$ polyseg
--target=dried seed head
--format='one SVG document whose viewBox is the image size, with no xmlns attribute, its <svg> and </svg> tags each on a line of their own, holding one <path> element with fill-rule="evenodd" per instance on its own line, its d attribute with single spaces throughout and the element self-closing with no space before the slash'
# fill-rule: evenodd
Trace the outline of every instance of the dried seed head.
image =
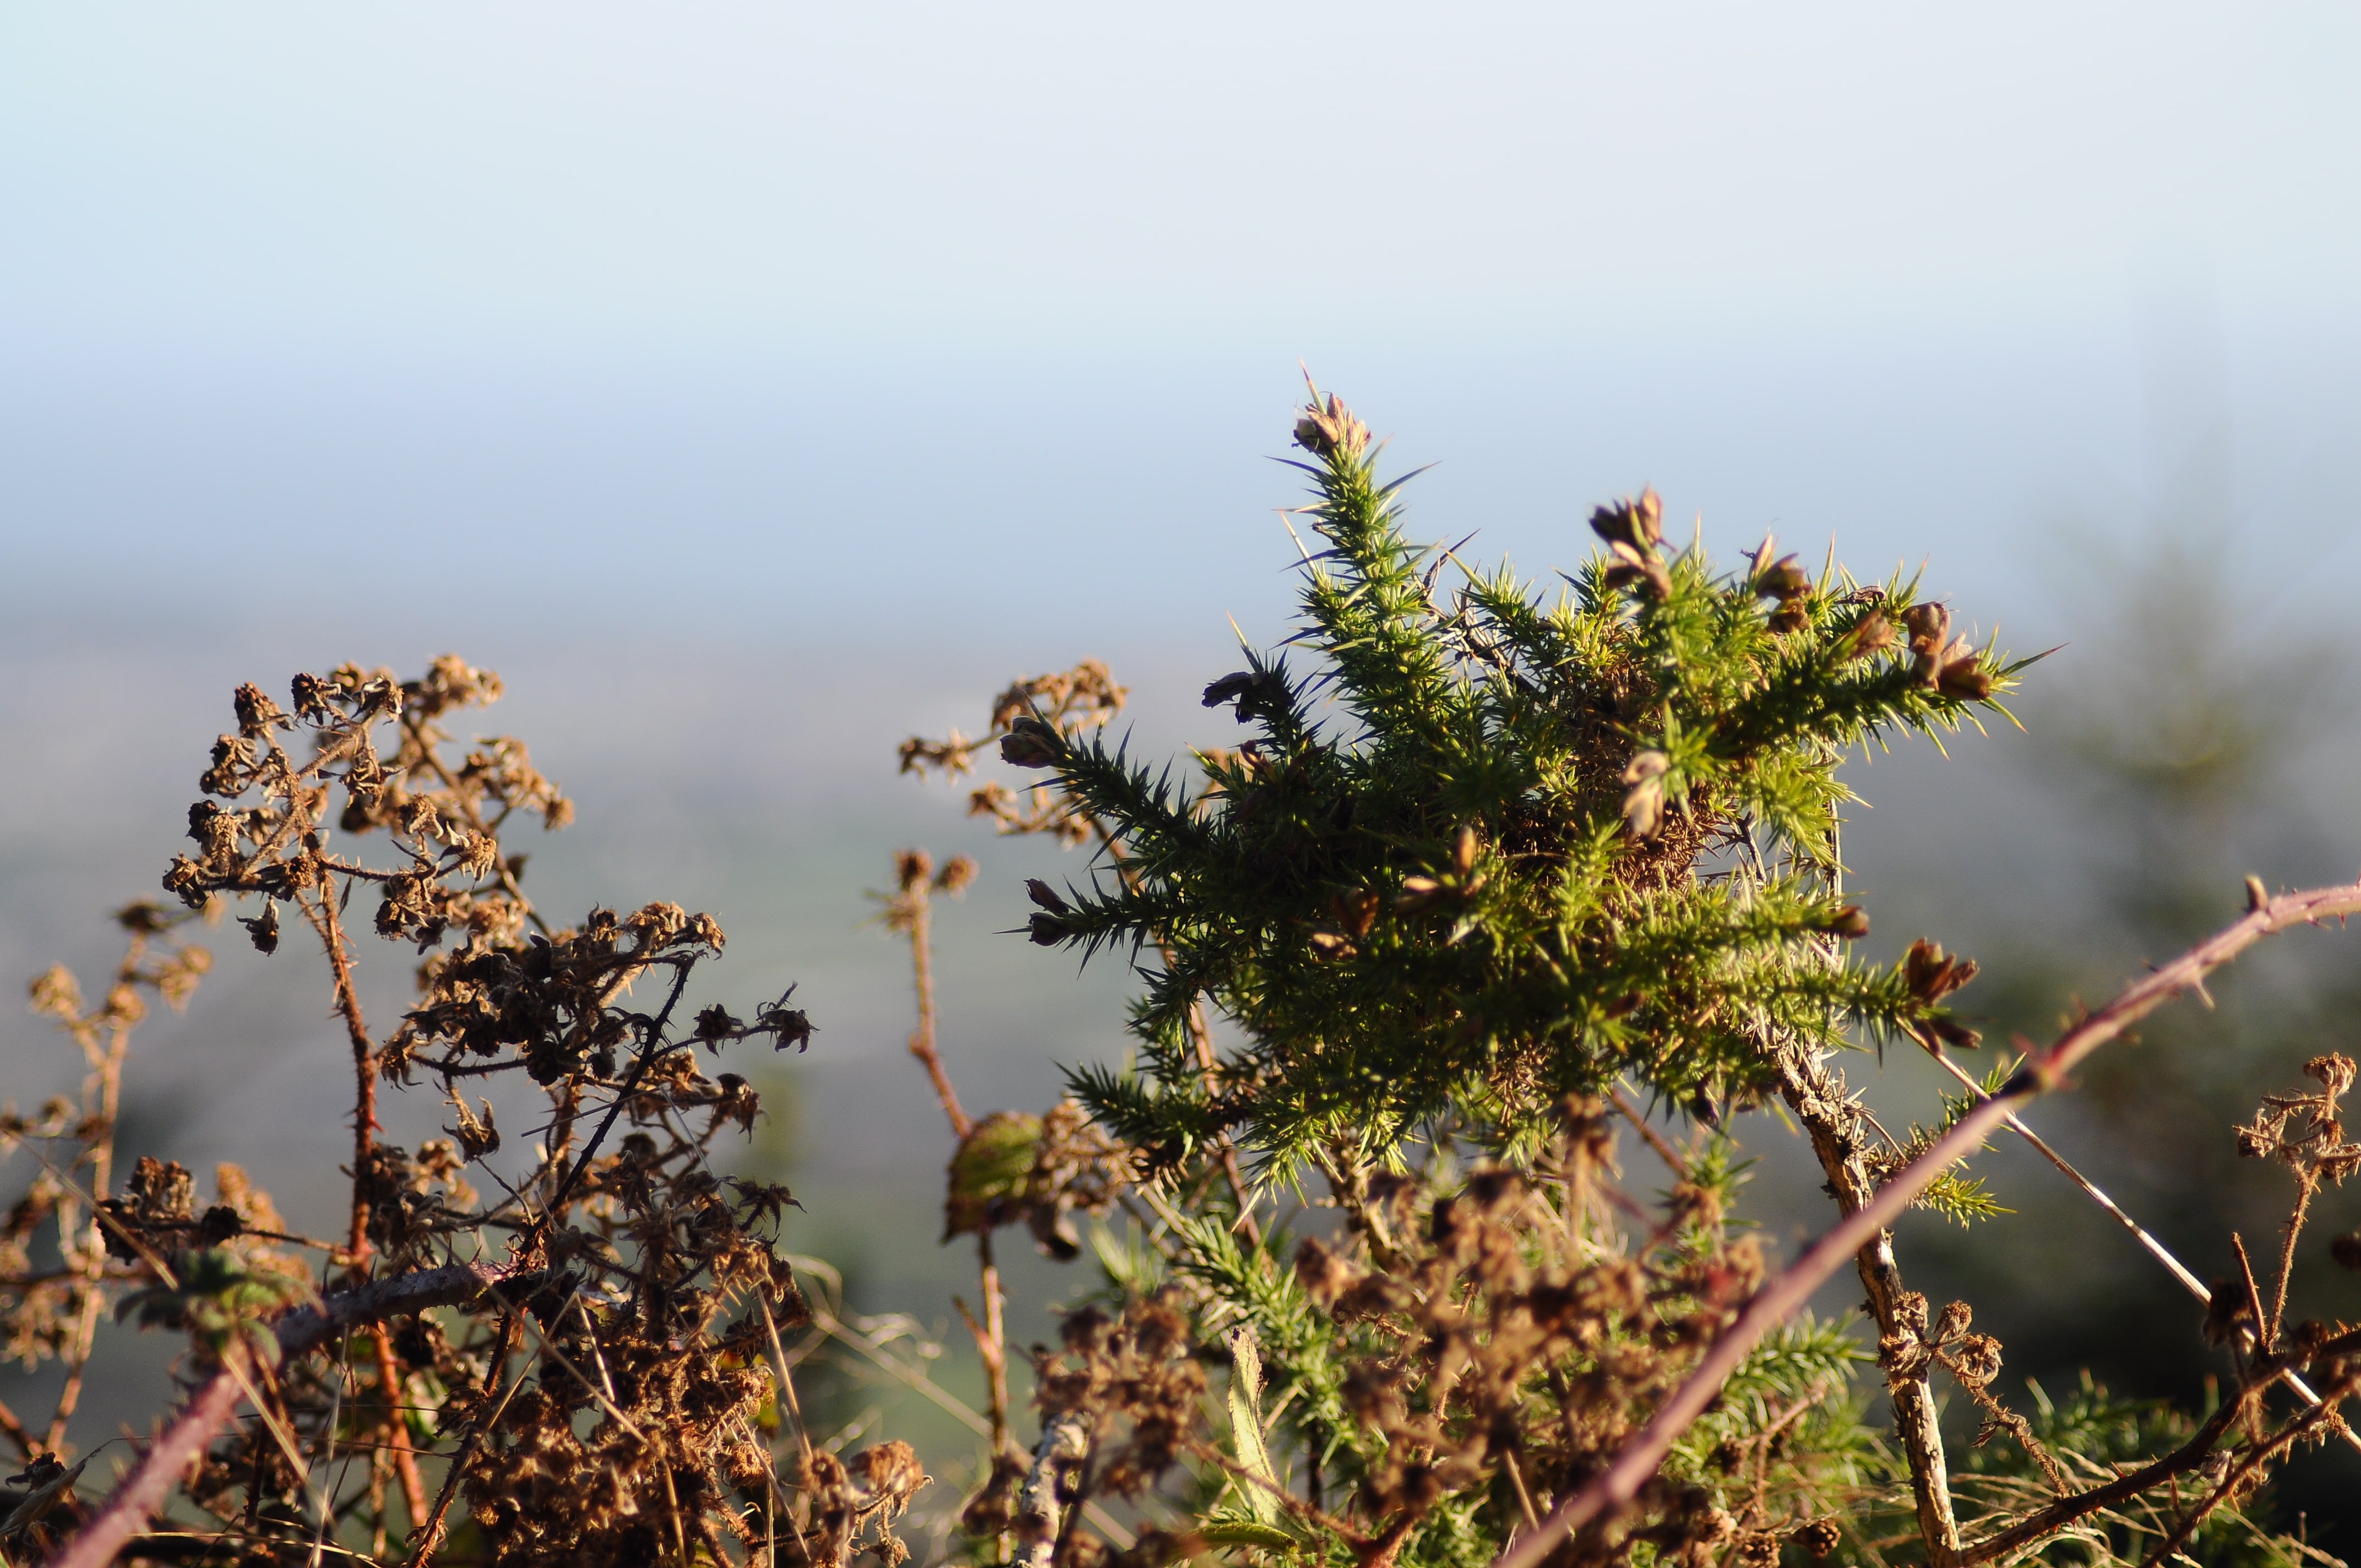
<svg viewBox="0 0 2361 1568">
<path fill-rule="evenodd" d="M 2312 1058 L 2304 1064 L 2303 1072 L 2322 1083 L 2328 1095 L 2341 1095 L 2352 1086 L 2356 1077 L 2356 1064 L 2353 1059 L 2340 1053 L 2334 1053 Z"/>
<path fill-rule="evenodd" d="M 953 897 L 959 896 L 974 883 L 979 873 L 977 862 L 968 855 L 957 855 L 944 864 L 936 876 L 934 884 L 937 890 Z"/>
<path fill-rule="evenodd" d="M 2361 1271 L 2361 1230 L 2356 1230 L 2335 1236 L 2329 1245 L 2332 1259 L 2340 1266 L 2349 1270 Z"/>
<path fill-rule="evenodd" d="M 2209 1302 L 2202 1331 L 2206 1343 L 2218 1347 L 2252 1345 L 2257 1334 L 2257 1322 L 2243 1285 L 2227 1277 L 2217 1277 L 2211 1284 Z"/>
<path fill-rule="evenodd" d="M 1792 1539 L 1815 1560 L 1825 1559 L 1836 1552 L 1841 1543 L 1841 1530 L 1835 1519 L 1823 1519 L 1807 1524 L 1795 1533 Z"/>
<path fill-rule="evenodd" d="M 1967 1302 L 1954 1301 L 1947 1305 L 1938 1317 L 1931 1332 L 1932 1339 L 1938 1343 L 1945 1343 L 1957 1338 L 1967 1331 L 1972 1320 L 1972 1310 Z"/>
<path fill-rule="evenodd" d="M 1994 1337 L 1982 1334 L 1969 1334 L 1952 1352 L 1950 1368 L 1960 1382 L 1970 1388 L 1983 1388 L 1997 1377 L 2002 1366 L 2002 1347 Z"/>
<path fill-rule="evenodd" d="M 241 735 L 247 740 L 261 740 L 273 729 L 291 729 L 292 724 L 275 702 L 256 685 L 246 684 L 239 686 L 235 694 L 234 706 Z"/>
<path fill-rule="evenodd" d="M 1367 1271 L 1344 1259 L 1314 1238 L 1305 1238 L 1299 1245 L 1295 1265 L 1298 1278 L 1314 1301 L 1325 1309 L 1363 1280 Z"/>
<path fill-rule="evenodd" d="M 239 924 L 246 928 L 255 949 L 267 956 L 275 953 L 280 938 L 280 927 L 276 900 L 266 900 L 261 915 L 255 917 L 239 917 Z"/>
</svg>

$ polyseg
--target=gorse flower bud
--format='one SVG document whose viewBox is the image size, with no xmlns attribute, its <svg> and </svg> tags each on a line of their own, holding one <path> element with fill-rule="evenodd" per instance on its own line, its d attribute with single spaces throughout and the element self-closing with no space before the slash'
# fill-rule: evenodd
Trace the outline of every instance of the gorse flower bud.
<svg viewBox="0 0 2361 1568">
<path fill-rule="evenodd" d="M 1828 933 L 1848 940 L 1859 939 L 1869 935 L 1871 928 L 1869 916 L 1857 905 L 1847 905 L 1825 920 L 1818 928 Z"/>
<path fill-rule="evenodd" d="M 1792 554 L 1759 570 L 1754 578 L 1753 588 L 1758 597 L 1771 598 L 1784 602 L 1807 595 L 1813 591 L 1813 582 L 1796 556 Z"/>
<path fill-rule="evenodd" d="M 1919 938 L 1905 951 L 1903 969 L 1905 983 L 1913 995 L 1924 1002 L 1933 1003 L 1968 984 L 1978 973 L 1978 966 L 1972 959 L 1948 956 L 1940 946 L 1926 938 Z"/>
<path fill-rule="evenodd" d="M 1368 428 L 1332 393 L 1323 402 L 1316 398 L 1308 405 L 1295 425 L 1293 433 L 1298 444 L 1323 459 L 1341 454 L 1349 458 L 1358 458 L 1367 448 L 1369 439 Z"/>
<path fill-rule="evenodd" d="M 1026 716 L 1016 718 L 1001 743 L 1001 759 L 1011 765 L 1027 768 L 1043 768 L 1056 765 L 1062 757 L 1064 741 L 1053 727 L 1035 718 Z"/>
<path fill-rule="evenodd" d="M 1597 508 L 1589 521 L 1590 527 L 1607 543 L 1612 562 L 1601 576 L 1605 586 L 1613 590 L 1644 583 L 1649 598 L 1661 601 L 1671 595 L 1671 579 L 1656 548 L 1662 542 L 1661 502 L 1652 488 L 1635 500 L 1628 498 L 1612 505 Z"/>
<path fill-rule="evenodd" d="M 1623 544 L 1637 556 L 1652 552 L 1662 543 L 1661 500 L 1652 488 L 1646 488 L 1636 499 L 1629 498 L 1595 509 L 1588 525 L 1608 545 Z"/>
<path fill-rule="evenodd" d="M 1028 898 L 1038 907 L 1054 915 L 1067 914 L 1071 906 L 1063 897 L 1045 882 L 1038 878 L 1027 879 L 1025 885 Z"/>
<path fill-rule="evenodd" d="M 1453 870 L 1455 874 L 1463 879 L 1473 873 L 1480 847 L 1480 840 L 1474 827 L 1463 824 L 1455 834 L 1453 855 Z"/>
<path fill-rule="evenodd" d="M 1851 663 L 1883 652 L 1894 643 L 1896 636 L 1893 624 L 1881 609 L 1871 608 L 1864 612 L 1855 623 L 1834 645 L 1835 657 L 1840 663 Z"/>
<path fill-rule="evenodd" d="M 1239 722 L 1247 722 L 1263 716 L 1282 714 L 1287 710 L 1289 694 L 1285 679 L 1274 672 L 1236 672 L 1212 682 L 1204 688 L 1201 705 L 1210 708 L 1226 702 L 1235 704 L 1234 711 Z"/>
<path fill-rule="evenodd" d="M 1664 777 L 1670 766 L 1670 758 L 1661 751 L 1648 750 L 1637 753 L 1623 773 L 1621 781 L 1629 786 L 1622 804 L 1622 813 L 1633 837 L 1644 840 L 1655 838 L 1661 826 L 1665 802 Z"/>
<path fill-rule="evenodd" d="M 1940 666 L 1935 685 L 1941 695 L 1963 701 L 1981 701 L 1990 696 L 1994 685 L 1993 676 L 1982 669 L 1972 649 L 1950 658 Z"/>
</svg>

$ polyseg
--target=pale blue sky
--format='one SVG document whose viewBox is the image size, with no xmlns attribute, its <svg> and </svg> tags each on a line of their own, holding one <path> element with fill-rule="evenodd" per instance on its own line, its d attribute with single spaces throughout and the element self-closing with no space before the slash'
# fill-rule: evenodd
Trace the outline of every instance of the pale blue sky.
<svg viewBox="0 0 2361 1568">
<path fill-rule="evenodd" d="M 284 588 L 325 566 L 355 606 L 385 608 L 463 558 L 507 597 L 551 611 L 655 599 L 685 625 L 760 620 L 856 630 L 912 601 L 939 633 L 1014 593 L 1071 608 L 1112 564 L 1148 575 L 1139 601 L 1095 622 L 1146 634 L 1282 614 L 1279 450 L 1297 356 L 1356 399 L 1408 460 L 1442 459 L 1421 514 L 1538 567 L 1580 551 L 1567 527 L 1593 499 L 1651 479 L 1726 549 L 1770 526 L 1882 570 L 1906 551 L 2013 609 L 2035 602 L 1989 547 L 2079 510 L 2122 526 L 2229 428 L 2236 461 L 2210 480 L 2230 509 L 2333 543 L 2360 492 L 2360 260 L 2361 20 L 2342 5 L 863 5 L 14 6 L 0 16 L 0 521 L 46 604 L 129 562 L 139 604 L 234 580 Z"/>
</svg>

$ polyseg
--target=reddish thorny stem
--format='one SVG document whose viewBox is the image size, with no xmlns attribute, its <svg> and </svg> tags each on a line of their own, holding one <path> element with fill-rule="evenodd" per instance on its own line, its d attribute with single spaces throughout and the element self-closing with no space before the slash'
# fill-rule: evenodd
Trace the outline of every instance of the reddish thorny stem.
<svg viewBox="0 0 2361 1568">
<path fill-rule="evenodd" d="M 133 1536 L 139 1534 L 234 1412 L 242 1395 L 237 1375 L 225 1365 L 216 1369 L 192 1393 L 180 1414 L 161 1431 L 101 1508 L 52 1561 L 50 1568 L 104 1568 Z M 299 1309 L 280 1319 L 274 1332 L 283 1356 L 307 1353 L 345 1330 L 378 1321 L 389 1316 L 462 1301 L 507 1278 L 512 1271 L 464 1263 L 400 1275 L 327 1298 L 319 1307 Z"/>
<path fill-rule="evenodd" d="M 2361 882 L 2253 900 L 2246 914 L 2202 943 L 2127 987 L 2114 1000 L 2066 1032 L 2050 1048 L 2034 1053 L 2009 1083 L 1973 1109 L 1927 1151 L 1883 1184 L 1873 1200 L 1832 1228 L 1764 1288 L 1609 1467 L 1555 1507 L 1539 1527 L 1521 1537 L 1496 1561 L 1494 1568 L 1533 1568 L 1572 1532 L 1631 1503 L 1680 1435 L 1706 1409 L 1761 1338 L 1805 1304 L 1817 1287 L 1902 1215 L 1934 1178 L 1977 1151 L 2016 1107 L 2062 1085 L 2068 1073 L 2097 1047 L 2264 937 L 2291 927 L 2361 913 Z"/>
</svg>

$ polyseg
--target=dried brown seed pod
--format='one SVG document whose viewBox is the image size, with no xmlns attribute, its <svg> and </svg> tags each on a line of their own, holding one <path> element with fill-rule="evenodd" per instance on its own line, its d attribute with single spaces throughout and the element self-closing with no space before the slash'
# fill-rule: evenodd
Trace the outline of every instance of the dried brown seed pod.
<svg viewBox="0 0 2361 1568">
<path fill-rule="evenodd" d="M 1816 1560 L 1825 1559 L 1837 1551 L 1842 1540 L 1840 1528 L 1834 1519 L 1823 1519 L 1807 1524 L 1795 1531 L 1792 1539 Z"/>
</svg>

